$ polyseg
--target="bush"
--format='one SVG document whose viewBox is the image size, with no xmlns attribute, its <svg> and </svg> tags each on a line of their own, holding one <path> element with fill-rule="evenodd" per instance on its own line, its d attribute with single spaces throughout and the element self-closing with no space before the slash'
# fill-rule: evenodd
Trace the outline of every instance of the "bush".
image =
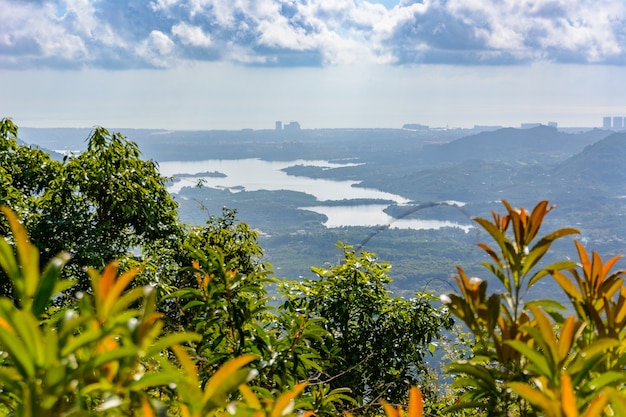
<svg viewBox="0 0 626 417">
<path fill-rule="evenodd" d="M 58 255 L 41 271 L 39 267 L 39 252 L 29 240 L 26 231 L 11 211 L 3 207 L 13 237 L 9 240 L 0 239 L 0 265 L 14 285 L 15 298 L 0 297 L 0 346 L 3 352 L 0 361 L 0 411 L 17 417 L 74 416 L 100 415 L 153 416 L 167 414 L 198 417 L 224 414 L 232 393 L 239 390 L 244 399 L 235 409 L 242 415 L 288 415 L 290 402 L 305 386 L 300 385 L 277 396 L 265 396 L 263 403 L 244 384 L 253 375 L 247 365 L 258 357 L 245 355 L 228 360 L 201 383 L 195 363 L 184 344 L 201 340 L 198 334 L 186 332 L 163 334 L 161 314 L 156 311 L 155 292 L 149 287 L 128 287 L 139 270 L 130 270 L 118 275 L 116 262 L 108 264 L 101 273 L 89 269 L 90 292 L 78 293 L 72 304 L 57 308 L 52 301 L 55 296 L 72 286 L 73 282 L 60 279 L 62 269 L 69 257 L 65 254 Z"/>
<path fill-rule="evenodd" d="M 626 409 L 625 382 L 626 288 L 623 284 L 624 271 L 610 272 L 617 258 L 605 262 L 595 253 L 589 256 L 582 245 L 576 242 L 580 262 L 565 261 L 543 266 L 537 266 L 554 241 L 578 231 L 569 228 L 561 229 L 543 236 L 537 235 L 544 218 L 551 210 L 547 201 L 541 201 L 530 213 L 523 208 L 514 209 L 505 200 L 506 215 L 493 214 L 493 220 L 475 219 L 495 240 L 496 248 L 479 243 L 491 261 L 483 265 L 503 284 L 504 292 L 487 295 L 487 281 L 477 278 L 469 278 L 460 267 L 456 279 L 460 294 L 445 294 L 442 299 L 454 315 L 461 319 L 474 336 L 474 344 L 470 360 L 451 363 L 448 369 L 455 377 L 454 386 L 461 391 L 460 402 L 447 410 L 452 411 L 469 408 L 480 409 L 489 416 L 576 416 L 621 415 Z M 524 301 L 523 296 L 530 287 L 551 275 L 569 298 L 576 314 L 565 318 L 560 314 L 565 308 L 553 300 Z"/>
</svg>

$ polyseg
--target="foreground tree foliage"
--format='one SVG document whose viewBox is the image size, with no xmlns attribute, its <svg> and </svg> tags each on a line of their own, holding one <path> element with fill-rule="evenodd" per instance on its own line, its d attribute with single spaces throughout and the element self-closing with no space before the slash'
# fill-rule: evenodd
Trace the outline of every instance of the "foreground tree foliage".
<svg viewBox="0 0 626 417">
<path fill-rule="evenodd" d="M 352 247 L 340 244 L 344 257 L 342 264 L 325 268 L 313 268 L 316 278 L 282 284 L 282 292 L 287 298 L 283 306 L 290 311 L 301 312 L 313 318 L 324 318 L 323 325 L 328 332 L 317 345 L 327 364 L 321 377 L 327 379 L 331 387 L 350 387 L 357 405 L 365 408 L 382 400 L 393 403 L 401 403 L 409 386 L 422 383 L 427 372 L 425 358 L 430 343 L 437 339 L 443 331 L 451 329 L 453 322 L 445 312 L 432 305 L 432 296 L 417 292 L 412 300 L 392 296 L 385 286 L 391 281 L 387 274 L 390 265 L 377 260 L 374 254 L 365 252 L 357 253 Z"/>
<path fill-rule="evenodd" d="M 221 217 L 211 216 L 205 225 L 189 227 L 177 223 L 175 202 L 170 198 L 154 163 L 142 161 L 136 145 L 99 127 L 93 131 L 86 151 L 57 162 L 45 152 L 19 144 L 16 126 L 4 118 L 0 124 L 0 205 L 6 206 L 0 219 L 0 275 L 3 284 L 0 306 L 0 416 L 205 416 L 376 415 L 420 417 L 424 415 L 545 416 L 619 416 L 625 414 L 626 289 L 623 271 L 613 271 L 617 258 L 605 261 L 576 242 L 577 262 L 563 260 L 546 265 L 546 255 L 555 241 L 578 232 L 568 227 L 541 236 L 542 221 L 553 208 L 544 200 L 530 211 L 503 202 L 506 213 L 475 221 L 494 240 L 494 245 L 479 244 L 487 256 L 486 269 L 503 290 L 488 294 L 488 280 L 470 277 L 459 267 L 455 279 L 460 293 L 442 295 L 443 306 L 437 307 L 431 295 L 418 293 L 411 300 L 394 297 L 387 290 L 389 266 L 372 255 L 339 243 L 344 258 L 337 264 L 312 269 L 314 278 L 293 281 L 272 279 L 271 266 L 264 263 L 256 232 L 236 219 L 235 210 L 224 210 Z M 425 359 L 441 334 L 452 326 L 449 310 L 473 335 L 468 358 L 447 365 L 454 382 L 444 397 L 433 385 Z M 526 292 L 542 280 L 554 279 L 572 305 L 568 308 L 551 299 L 524 300 Z"/>
<path fill-rule="evenodd" d="M 177 415 L 189 417 L 224 415 L 231 395 L 238 391 L 243 398 L 232 414 L 268 416 L 290 415 L 291 402 L 306 384 L 302 384 L 277 396 L 265 395 L 261 400 L 245 383 L 252 375 L 248 365 L 257 358 L 251 354 L 232 358 L 206 379 L 202 379 L 186 345 L 199 339 L 199 335 L 189 332 L 163 334 L 161 315 L 156 310 L 155 292 L 149 287 L 128 287 L 138 271 L 133 270 L 118 274 L 116 263 L 108 264 L 101 273 L 89 270 L 90 293 L 81 293 L 71 306 L 57 307 L 51 298 L 74 283 L 61 279 L 61 271 L 69 257 L 65 254 L 58 255 L 41 271 L 39 267 L 39 251 L 30 241 L 24 228 L 12 212 L 4 208 L 15 249 L 4 239 L 0 240 L 0 265 L 14 284 L 15 300 L 0 296 L 0 342 L 3 352 L 0 362 L 0 411 L 2 415 L 29 416 L 80 416 L 97 415 L 150 417 L 164 415 Z"/>
<path fill-rule="evenodd" d="M 451 321 L 445 311 L 431 306 L 432 297 L 418 293 L 413 301 L 391 297 L 385 286 L 390 280 L 385 273 L 389 265 L 378 262 L 373 254 L 357 254 L 345 246 L 343 263 L 330 270 L 313 269 L 320 279 L 282 282 L 278 290 L 283 302 L 272 308 L 266 286 L 278 281 L 268 277 L 269 266 L 257 260 L 262 251 L 256 242 L 256 233 L 234 219 L 234 212 L 225 209 L 223 218 L 211 218 L 206 227 L 192 229 L 186 246 L 193 260 L 193 267 L 185 271 L 189 286 L 172 292 L 166 300 L 175 300 L 180 311 L 172 315 L 172 322 L 180 329 L 192 329 L 202 335 L 202 340 L 194 345 L 199 362 L 199 374 L 209 376 L 234 355 L 253 354 L 261 359 L 255 363 L 258 376 L 249 384 L 264 392 L 276 393 L 297 388 L 302 381 L 310 382 L 303 392 L 307 408 L 319 415 L 335 415 L 343 410 L 359 410 L 362 414 L 372 404 L 378 409 L 380 399 L 400 403 L 411 385 L 421 381 L 428 371 L 424 361 L 430 344 Z M 328 305 L 323 309 L 322 297 Z"/>
<path fill-rule="evenodd" d="M 103 128 L 97 127 L 87 140 L 87 151 L 68 156 L 61 161 L 54 160 L 44 151 L 18 143 L 18 128 L 7 118 L 0 121 L 0 204 L 8 206 L 23 219 L 31 237 L 42 253 L 42 260 L 47 261 L 60 252 L 65 250 L 72 256 L 67 270 L 80 277 L 80 269 L 86 266 L 100 268 L 110 261 L 127 255 L 132 248 L 135 252 L 148 252 L 178 244 L 182 237 L 182 227 L 177 221 L 177 205 L 169 195 L 165 186 L 165 179 L 161 177 L 154 162 L 142 160 L 137 145 L 118 134 L 112 134 Z M 1 289 L 5 295 L 11 288 L 4 276 Z M 0 223 L 0 230 L 6 235 L 6 223 Z M 85 289 L 87 284 L 79 281 L 78 288 Z"/>
<path fill-rule="evenodd" d="M 75 283 L 61 278 L 61 271 L 70 257 L 62 253 L 40 270 L 38 249 L 30 242 L 26 231 L 13 212 L 3 207 L 11 233 L 10 241 L 0 239 L 0 265 L 14 285 L 14 299 L 0 296 L 0 344 L 4 353 L 0 362 L 0 413 L 18 416 L 69 416 L 100 415 L 155 416 L 160 415 L 201 416 L 226 415 L 287 416 L 299 410 L 320 415 L 337 415 L 342 400 L 352 401 L 343 390 L 331 390 L 323 387 L 307 390 L 311 385 L 305 381 L 311 369 L 321 373 L 321 364 L 313 361 L 320 358 L 300 340 L 322 339 L 312 335 L 325 333 L 313 320 L 304 330 L 290 331 L 293 324 L 285 324 L 294 316 L 278 317 L 265 330 L 259 327 L 255 331 L 264 341 L 232 353 L 208 373 L 203 364 L 223 357 L 202 348 L 208 327 L 198 327 L 202 332 L 163 333 L 162 314 L 157 312 L 156 293 L 152 287 L 130 286 L 138 270 L 118 273 L 117 263 L 108 264 L 101 273 L 89 269 L 90 292 L 78 294 L 73 303 L 60 307 L 51 302 L 55 296 Z M 421 402 L 412 389 L 409 403 L 414 415 L 421 415 Z M 239 322 L 223 332 L 210 333 L 217 340 L 243 326 Z M 261 360 L 272 349 L 274 365 Z M 395 409 L 383 402 L 387 415 L 397 415 Z M 267 340 L 275 341 L 280 347 L 273 349 Z M 278 332 L 270 337 L 271 327 L 277 327 Z M 261 389 L 268 382 L 274 389 Z M 200 282 L 207 276 L 199 275 Z"/>
<path fill-rule="evenodd" d="M 567 227 L 540 237 L 539 231 L 545 216 L 553 209 L 543 200 L 531 211 L 513 208 L 505 201 L 506 214 L 494 214 L 492 219 L 475 219 L 495 241 L 496 247 L 479 244 L 491 260 L 483 265 L 503 284 L 504 292 L 487 295 L 487 281 L 477 278 L 469 278 L 460 267 L 455 279 L 461 294 L 449 294 L 441 297 L 455 315 L 474 333 L 474 343 L 470 360 L 450 364 L 449 369 L 455 376 L 454 386 L 463 392 L 459 403 L 448 410 L 479 409 L 489 416 L 613 416 L 624 415 L 626 408 L 625 382 L 626 290 L 623 271 L 610 271 L 618 258 L 604 262 L 597 253 L 589 255 L 581 244 L 576 241 L 579 263 L 565 261 L 543 266 L 537 266 L 555 240 L 578 232 Z M 523 300 L 523 294 L 541 280 L 551 276 L 570 299 L 575 315 L 564 317 L 559 312 L 567 310 L 554 300 Z"/>
</svg>

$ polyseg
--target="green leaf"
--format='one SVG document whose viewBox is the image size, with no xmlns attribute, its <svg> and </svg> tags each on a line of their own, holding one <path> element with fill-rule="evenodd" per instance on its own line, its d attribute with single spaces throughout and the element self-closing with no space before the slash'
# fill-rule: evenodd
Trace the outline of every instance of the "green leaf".
<svg viewBox="0 0 626 417">
<path fill-rule="evenodd" d="M 576 267 L 576 263 L 572 261 L 562 261 L 560 262 L 556 262 L 549 265 L 541 269 L 534 274 L 529 280 L 527 288 L 529 288 L 546 275 L 551 274 L 555 271 L 564 270 Z"/>
<path fill-rule="evenodd" d="M 536 244 L 530 249 L 528 254 L 525 259 L 524 265 L 522 270 L 522 274 L 525 275 L 541 260 L 552 244 L 556 240 L 563 237 L 574 234 L 578 234 L 580 233 L 577 229 L 571 228 L 562 228 L 551 233 L 545 236 Z M 528 287 L 535 283 L 537 279 L 530 281 Z"/>
<path fill-rule="evenodd" d="M 27 379 L 32 378 L 35 374 L 35 369 L 33 360 L 28 356 L 28 348 L 24 345 L 22 341 L 17 338 L 0 325 L 0 342 L 3 346 L 3 348 L 8 354 L 14 362 L 22 378 Z"/>
<path fill-rule="evenodd" d="M 557 301 L 552 299 L 539 299 L 535 300 L 532 300 L 525 303 L 526 306 L 532 306 L 548 308 L 561 310 L 563 311 L 567 310 L 567 308 Z"/>
<path fill-rule="evenodd" d="M 13 367 L 4 366 L 0 368 L 0 383 L 6 391 L 7 393 L 9 388 L 14 392 L 20 392 L 20 386 L 25 376 Z"/>
<path fill-rule="evenodd" d="M 51 388 L 57 385 L 62 385 L 66 382 L 65 378 L 67 377 L 67 367 L 64 365 L 56 365 L 47 367 L 43 379 L 43 383 L 47 386 Z M 55 397 L 57 401 L 59 399 Z"/>
<path fill-rule="evenodd" d="M 552 399 L 548 398 L 542 393 L 536 390 L 526 383 L 516 382 L 512 382 L 506 385 L 519 395 L 546 413 L 546 415 L 561 415 L 556 413 L 558 403 L 555 403 Z"/>
<path fill-rule="evenodd" d="M 137 392 L 144 392 L 146 389 L 163 386 L 167 386 L 172 383 L 176 383 L 183 377 L 179 373 L 173 372 L 152 372 L 143 375 L 137 380 L 132 382 L 129 386 L 129 390 Z"/>
<path fill-rule="evenodd" d="M 13 248 L 8 244 L 4 238 L 0 238 L 0 265 L 4 270 L 10 279 L 14 282 L 19 279 L 20 275 L 18 264 L 13 252 Z"/>
<path fill-rule="evenodd" d="M 490 271 L 493 275 L 497 277 L 504 286 L 506 290 L 510 293 L 511 291 L 511 287 L 509 279 L 503 271 L 499 269 L 495 266 L 494 265 L 487 262 L 483 262 L 482 265 Z"/>
<path fill-rule="evenodd" d="M 297 356 L 298 360 L 299 360 L 304 364 L 307 369 L 314 369 L 322 373 L 323 369 L 320 363 L 318 363 L 320 359 L 319 354 L 315 353 L 308 353 L 302 354 Z"/>
<path fill-rule="evenodd" d="M 205 409 L 206 412 L 214 407 L 224 406 L 228 394 L 235 389 L 248 378 L 249 370 L 242 368 L 256 358 L 251 355 L 243 355 L 243 356 L 232 359 L 220 367 L 218 371 L 209 379 L 204 390 L 203 401 L 206 404 Z"/>
<path fill-rule="evenodd" d="M 194 395 L 200 397 L 198 376 L 195 364 L 191 359 L 185 349 L 180 345 L 174 345 L 171 349 L 175 354 L 179 362 L 181 367 L 185 371 L 189 383 L 189 387 L 193 387 L 192 392 L 195 391 Z"/>
<path fill-rule="evenodd" d="M 612 349 L 620 346 L 620 342 L 618 340 L 611 338 L 600 338 L 595 341 L 581 351 L 581 357 L 586 358 L 590 358 L 596 355 L 601 354 L 605 354 Z"/>
<path fill-rule="evenodd" d="M 134 346 L 119 346 L 114 349 L 104 352 L 99 353 L 92 359 L 91 364 L 95 369 L 109 362 L 118 361 L 125 358 L 129 358 L 134 359 L 138 358 L 138 349 Z"/>
<path fill-rule="evenodd" d="M 196 289 L 190 288 L 184 288 L 169 294 L 164 298 L 167 299 L 184 299 L 190 297 L 204 298 L 203 297 L 203 295 L 201 291 Z"/>
<path fill-rule="evenodd" d="M 42 367 L 45 359 L 45 345 L 43 337 L 39 328 L 39 323 L 29 311 L 18 310 L 13 313 L 12 324 L 18 335 L 22 340 L 26 350 L 35 366 Z"/>
<path fill-rule="evenodd" d="M 470 363 L 453 363 L 449 364 L 446 368 L 449 372 L 466 374 L 474 377 L 479 380 L 485 381 L 491 386 L 495 386 L 495 380 L 489 371 L 483 365 L 469 362 Z"/>
<path fill-rule="evenodd" d="M 574 358 L 574 360 L 568 365 L 567 370 L 571 377 L 573 386 L 577 386 L 583 383 L 581 382 L 587 378 L 588 378 L 590 372 L 596 365 L 602 361 L 602 355 L 596 355 L 591 357 L 585 358 L 582 357 L 579 351 Z"/>
<path fill-rule="evenodd" d="M 477 379 L 470 377 L 462 377 L 456 376 L 453 381 L 452 386 L 454 388 L 466 389 L 470 387 L 473 387 L 480 391 L 482 396 L 487 396 L 492 395 L 497 392 L 494 385 L 490 385 L 481 379 Z"/>
<path fill-rule="evenodd" d="M 623 390 L 620 390 L 608 388 L 603 391 L 603 393 L 607 393 L 608 398 L 613 407 L 614 410 L 626 410 L 626 397 L 624 394 Z M 597 408 L 593 409 L 592 410 L 593 402 L 586 411 L 582 417 L 594 417 L 600 413 L 595 410 L 604 408 L 604 404 L 599 404 Z M 594 399 L 594 402 L 599 400 L 598 399 Z"/>
<path fill-rule="evenodd" d="M 626 372 L 620 371 L 622 372 L 614 371 L 609 371 L 603 373 L 597 377 L 594 378 L 587 384 L 591 390 L 598 392 L 597 391 L 607 386 L 612 386 L 619 383 L 620 384 L 626 381 Z"/>
<path fill-rule="evenodd" d="M 178 344 L 182 344 L 192 342 L 198 342 L 202 340 L 201 336 L 195 333 L 187 332 L 179 333 L 166 335 L 159 337 L 150 347 L 146 353 L 146 356 L 152 356 L 159 353 L 164 351 Z"/>
<path fill-rule="evenodd" d="M 36 317 L 39 317 L 45 310 L 48 305 L 53 294 L 57 286 L 57 280 L 59 279 L 61 270 L 70 259 L 69 254 L 61 254 L 51 260 L 48 264 L 40 278 L 39 284 L 36 290 L 31 310 Z"/>
<path fill-rule="evenodd" d="M 206 301 L 200 300 L 192 300 L 184 305 L 182 308 L 183 311 L 187 311 L 193 308 L 194 307 L 203 306 L 207 305 Z"/>
<path fill-rule="evenodd" d="M 523 355 L 527 357 L 534 366 L 538 374 L 546 377 L 551 380 L 553 380 L 555 376 L 552 371 L 546 358 L 532 347 L 525 343 L 520 341 L 514 340 L 508 340 L 504 342 L 509 345 L 519 352 Z"/>
<path fill-rule="evenodd" d="M 61 356 L 65 357 L 75 352 L 79 349 L 91 343 L 98 341 L 102 336 L 102 331 L 99 327 L 93 328 L 93 327 L 89 329 L 84 331 L 78 335 L 69 339 L 61 351 Z"/>
<path fill-rule="evenodd" d="M 22 302 L 30 302 L 30 298 L 33 294 L 38 283 L 39 275 L 39 251 L 30 242 L 25 228 L 19 221 L 15 213 L 5 207 L 0 207 L 8 221 L 14 238 L 19 263 L 21 270 L 18 276 L 14 276 L 14 283 L 18 292 L 18 296 L 22 298 Z M 15 280 L 19 276 L 19 281 Z"/>
<path fill-rule="evenodd" d="M 498 227 L 488 220 L 481 218 L 474 218 L 475 223 L 476 222 L 483 228 L 487 231 L 496 242 L 502 251 L 505 252 L 507 239 L 506 236 Z"/>
<path fill-rule="evenodd" d="M 145 291 L 143 287 L 136 287 L 127 290 L 124 292 L 109 306 L 110 308 L 109 314 L 114 315 L 114 314 L 125 313 L 129 307 L 133 303 L 144 296 Z"/>
</svg>

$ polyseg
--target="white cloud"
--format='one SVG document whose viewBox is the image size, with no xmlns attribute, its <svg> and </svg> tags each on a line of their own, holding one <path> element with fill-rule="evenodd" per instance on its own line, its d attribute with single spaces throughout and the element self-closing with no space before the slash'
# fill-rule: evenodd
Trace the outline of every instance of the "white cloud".
<svg viewBox="0 0 626 417">
<path fill-rule="evenodd" d="M 404 23 L 414 20 L 416 15 L 421 16 L 426 14 L 429 9 L 429 3 L 419 3 L 401 7 L 398 6 L 389 11 L 384 8 L 377 7 L 373 8 L 364 8 L 359 11 L 366 16 L 370 16 L 374 32 L 379 36 L 386 38 L 393 34 L 393 33 L 396 28 Z"/>
<path fill-rule="evenodd" d="M 35 37 L 45 57 L 58 57 L 71 60 L 76 59 L 80 59 L 86 55 L 86 49 L 83 40 L 78 36 L 64 33 L 60 30 L 48 30 L 43 33 L 38 33 Z"/>
<path fill-rule="evenodd" d="M 448 0 L 399 1 L 393 8 L 368 0 L 152 0 L 148 2 L 111 2 L 80 0 L 59 0 L 47 2 L 27 2 L 15 0 L 0 0 L 0 9 L 10 17 L 0 24 L 0 65 L 25 66 L 41 64 L 66 66 L 91 65 L 110 67 L 175 66 L 186 60 L 228 60 L 276 65 L 338 65 L 354 62 L 413 64 L 420 63 L 491 64 L 539 61 L 626 64 L 626 2 L 619 0 Z M 210 49 L 210 53 L 199 53 L 197 48 Z"/>
<path fill-rule="evenodd" d="M 86 53 L 85 43 L 80 35 L 69 32 L 63 25 L 63 17 L 57 17 L 55 8 L 49 4 L 38 5 L 27 3 L 21 4 L 17 7 L 8 7 L 13 5 L 0 4 L 0 8 L 11 18 L 4 19 L 0 31 L 0 38 L 6 46 L 12 47 L 26 42 L 37 46 L 38 51 L 31 49 L 27 55 L 32 55 L 38 52 L 44 57 L 58 57 L 64 59 L 79 59 L 85 57 Z"/>
<path fill-rule="evenodd" d="M 80 37 L 87 43 L 91 43 L 95 42 L 106 46 L 127 47 L 126 41 L 118 34 L 114 31 L 109 23 L 98 18 L 96 15 L 97 10 L 91 2 L 87 0 L 66 0 L 65 13 L 59 20 L 64 27 L 66 31 Z"/>
<path fill-rule="evenodd" d="M 175 5 L 180 3 L 183 0 L 157 0 L 155 1 L 151 1 L 148 5 L 155 11 L 166 10 Z"/>
<path fill-rule="evenodd" d="M 275 48 L 285 48 L 291 50 L 301 51 L 313 49 L 315 44 L 311 36 L 309 36 L 303 28 L 291 26 L 286 18 L 282 16 L 278 16 L 273 20 L 264 20 L 259 22 L 257 28 L 259 35 L 257 42 L 260 45 Z"/>
<path fill-rule="evenodd" d="M 136 51 L 138 55 L 142 56 L 144 58 L 152 65 L 159 67 L 168 67 L 173 66 L 173 56 L 171 55 L 175 48 L 175 44 L 165 33 L 155 30 L 150 33 L 147 39 L 140 43 Z"/>
<path fill-rule="evenodd" d="M 174 42 L 165 34 L 157 30 L 151 32 L 148 42 L 150 47 L 154 50 L 163 55 L 171 53 L 174 48 Z"/>
<path fill-rule="evenodd" d="M 203 31 L 201 27 L 188 24 L 183 22 L 184 23 L 179 23 L 173 26 L 171 31 L 173 35 L 177 36 L 183 44 L 188 45 L 200 47 L 208 47 L 212 45 L 212 41 L 210 36 Z"/>
<path fill-rule="evenodd" d="M 237 21 L 235 14 L 242 9 L 242 6 L 245 6 L 245 2 L 238 0 L 190 0 L 190 17 L 194 17 L 210 13 L 210 14 L 221 27 L 231 28 L 236 25 Z"/>
<path fill-rule="evenodd" d="M 491 0 L 452 0 L 445 5 L 451 15 L 462 16 L 465 21 L 475 28 L 475 32 L 490 48 L 524 55 L 528 57 L 540 57 L 550 59 L 558 59 L 559 55 L 579 56 L 581 61 L 597 62 L 625 54 L 623 28 L 626 21 L 626 3 L 622 1 L 606 0 L 581 1 L 547 0 L 528 1 L 512 0 L 501 1 Z"/>
<path fill-rule="evenodd" d="M 231 43 L 232 44 L 227 45 L 226 51 L 224 55 L 225 60 L 236 63 L 245 64 L 264 64 L 276 62 L 276 58 L 264 56 L 258 54 L 250 48 Z"/>
</svg>

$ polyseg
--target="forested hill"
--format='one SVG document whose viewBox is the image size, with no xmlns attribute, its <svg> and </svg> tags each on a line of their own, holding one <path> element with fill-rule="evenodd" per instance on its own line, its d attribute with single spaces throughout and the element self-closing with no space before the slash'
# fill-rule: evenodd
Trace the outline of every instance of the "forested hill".
<svg viewBox="0 0 626 417">
<path fill-rule="evenodd" d="M 624 192 L 626 189 L 626 132 L 613 134 L 587 147 L 581 152 L 562 163 L 554 171 L 555 176 L 565 179 L 571 182 L 593 184 L 596 186 L 614 187 L 614 191 Z"/>
<path fill-rule="evenodd" d="M 556 128 L 542 125 L 534 128 L 525 129 L 505 128 L 494 131 L 480 133 L 460 138 L 445 144 L 429 146 L 425 148 L 429 156 L 434 157 L 441 161 L 456 162 L 473 159 L 497 161 L 520 161 L 553 162 L 564 159 L 580 151 L 585 147 L 605 137 L 612 132 L 596 129 L 577 134 L 572 134 L 559 131 Z"/>
</svg>

